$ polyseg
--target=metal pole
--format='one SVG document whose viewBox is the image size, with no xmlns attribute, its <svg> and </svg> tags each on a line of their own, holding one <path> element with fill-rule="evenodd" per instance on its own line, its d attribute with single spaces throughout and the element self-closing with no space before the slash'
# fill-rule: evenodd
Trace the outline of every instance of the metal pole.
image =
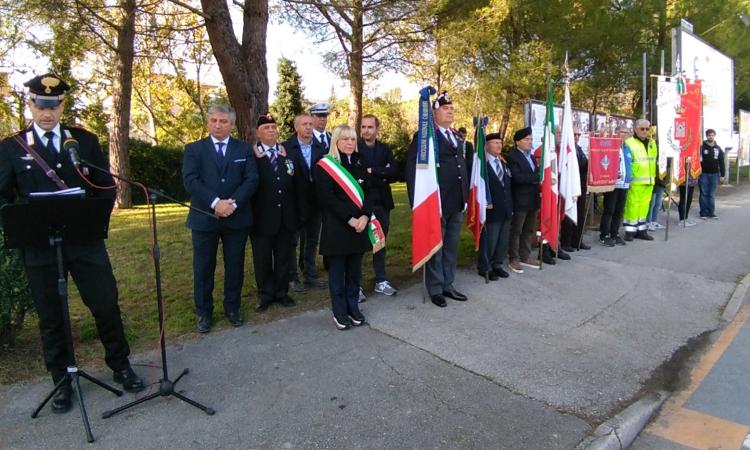
<svg viewBox="0 0 750 450">
<path fill-rule="evenodd" d="M 642 56 L 643 62 L 643 69 L 642 92 L 642 117 L 646 119 L 647 91 L 647 55 L 645 51 Z"/>
<path fill-rule="evenodd" d="M 665 50 L 663 49 L 661 49 L 660 54 L 660 75 L 663 76 L 665 71 Z"/>
<path fill-rule="evenodd" d="M 668 200 L 667 216 L 665 226 L 665 242 L 668 241 L 670 225 L 670 220 L 672 201 L 671 188 L 672 184 L 671 180 L 673 171 L 673 158 L 668 156 L 667 161 L 668 170 L 667 177 L 667 187 L 664 188 L 667 192 Z"/>
<path fill-rule="evenodd" d="M 685 160 L 685 180 L 683 185 L 684 187 L 682 215 L 683 219 L 682 220 L 683 229 L 687 227 L 687 218 L 688 196 L 688 188 L 689 190 L 688 181 L 690 172 L 691 164 L 691 158 L 687 157 Z"/>
</svg>

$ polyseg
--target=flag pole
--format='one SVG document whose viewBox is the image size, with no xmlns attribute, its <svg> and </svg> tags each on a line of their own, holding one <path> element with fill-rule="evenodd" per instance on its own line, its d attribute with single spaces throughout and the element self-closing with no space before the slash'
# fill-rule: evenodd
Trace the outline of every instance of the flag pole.
<svg viewBox="0 0 750 450">
<path fill-rule="evenodd" d="M 668 201 L 667 215 L 665 233 L 665 242 L 668 241 L 670 225 L 671 208 L 673 203 L 671 192 L 672 181 L 673 167 L 674 162 L 672 157 L 667 157 L 667 164 L 668 168 L 667 173 L 667 182 L 669 190 L 667 191 Z"/>
<path fill-rule="evenodd" d="M 687 157 L 685 160 L 685 170 L 684 193 L 683 198 L 684 200 L 682 210 L 682 214 L 683 218 L 682 223 L 683 228 L 687 228 L 687 218 L 688 196 L 688 180 L 690 171 L 691 163 L 691 158 Z"/>
</svg>

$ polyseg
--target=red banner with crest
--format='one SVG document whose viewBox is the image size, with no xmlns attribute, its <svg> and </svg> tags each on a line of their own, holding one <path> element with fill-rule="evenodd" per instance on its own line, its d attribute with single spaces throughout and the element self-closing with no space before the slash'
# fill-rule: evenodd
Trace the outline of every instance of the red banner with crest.
<svg viewBox="0 0 750 450">
<path fill-rule="evenodd" d="M 589 171 L 587 184 L 589 192 L 608 192 L 613 190 L 618 176 L 620 161 L 620 154 L 619 150 L 622 143 L 621 138 L 595 137 L 591 137 L 589 143 Z"/>
</svg>

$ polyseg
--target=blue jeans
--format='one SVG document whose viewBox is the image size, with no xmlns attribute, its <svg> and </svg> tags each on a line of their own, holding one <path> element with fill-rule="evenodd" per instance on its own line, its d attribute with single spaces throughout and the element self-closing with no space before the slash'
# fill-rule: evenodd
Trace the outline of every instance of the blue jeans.
<svg viewBox="0 0 750 450">
<path fill-rule="evenodd" d="M 647 216 L 647 223 L 654 222 L 658 222 L 658 217 L 659 211 L 662 205 L 663 196 L 665 189 L 665 187 L 658 185 L 654 185 L 653 191 L 649 208 L 649 212 Z"/>
<path fill-rule="evenodd" d="M 699 179 L 700 193 L 699 197 L 700 215 L 702 217 L 711 217 L 715 216 L 715 195 L 718 185 L 720 174 L 718 173 L 702 173 Z"/>
</svg>

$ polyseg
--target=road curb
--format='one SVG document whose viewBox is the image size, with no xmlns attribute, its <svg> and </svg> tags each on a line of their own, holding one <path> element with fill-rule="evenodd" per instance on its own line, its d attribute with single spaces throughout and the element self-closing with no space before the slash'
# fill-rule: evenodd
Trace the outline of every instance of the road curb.
<svg viewBox="0 0 750 450">
<path fill-rule="evenodd" d="M 728 322 L 734 319 L 742 306 L 746 295 L 750 286 L 750 273 L 747 273 L 736 286 L 729 301 L 725 307 L 720 319 L 725 322 Z"/>
<path fill-rule="evenodd" d="M 658 391 L 658 392 L 646 395 L 613 417 L 598 426 L 591 435 L 579 443 L 575 450 L 619 450 L 628 448 L 654 414 L 662 405 L 669 396 L 666 391 Z"/>
</svg>

